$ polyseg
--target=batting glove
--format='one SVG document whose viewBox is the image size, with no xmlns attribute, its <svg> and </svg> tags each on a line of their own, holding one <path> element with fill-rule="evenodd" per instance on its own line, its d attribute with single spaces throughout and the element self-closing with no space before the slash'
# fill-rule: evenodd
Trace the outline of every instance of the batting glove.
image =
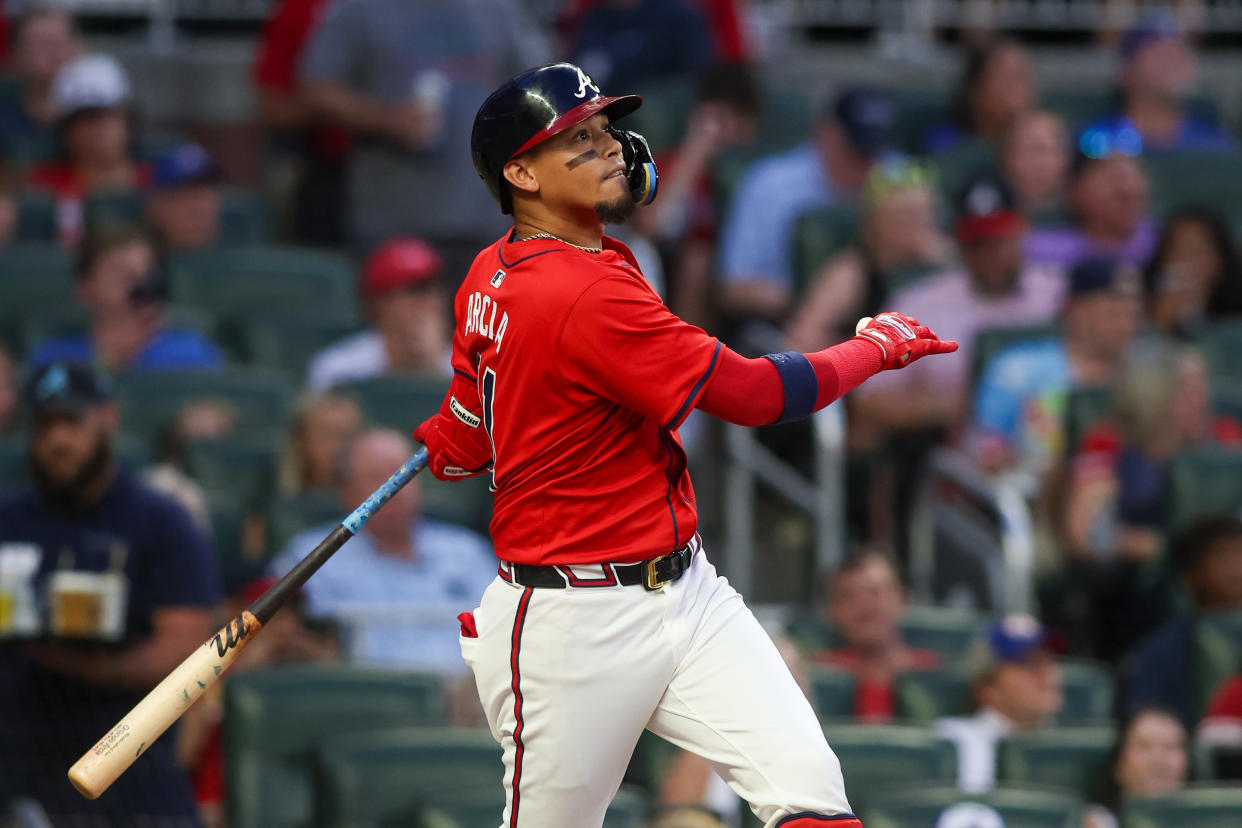
<svg viewBox="0 0 1242 828">
<path fill-rule="evenodd" d="M 869 341 L 880 349 L 883 362 L 880 370 L 900 369 L 929 354 L 951 353 L 958 349 L 958 342 L 951 340 L 941 341 L 934 332 L 914 319 L 895 312 L 886 312 L 873 317 L 865 317 L 857 322 L 856 337 Z"/>
</svg>

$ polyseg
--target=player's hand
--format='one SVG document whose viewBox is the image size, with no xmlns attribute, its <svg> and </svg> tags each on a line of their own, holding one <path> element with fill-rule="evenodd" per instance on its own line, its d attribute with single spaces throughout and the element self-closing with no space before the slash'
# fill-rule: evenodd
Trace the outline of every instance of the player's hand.
<svg viewBox="0 0 1242 828">
<path fill-rule="evenodd" d="M 941 341 L 934 332 L 914 319 L 895 312 L 886 312 L 873 317 L 865 317 L 856 324 L 856 338 L 862 338 L 877 346 L 881 351 L 883 362 L 881 370 L 892 370 L 902 368 L 929 354 L 951 353 L 958 349 L 958 342 L 951 340 Z"/>
<path fill-rule="evenodd" d="M 444 413 L 437 413 L 419 425 L 413 434 L 414 439 L 427 447 L 429 456 L 428 468 L 437 479 L 449 481 L 469 478 L 485 472 L 491 468 L 491 451 L 490 442 L 481 427 L 477 429 L 477 434 L 458 427 L 455 420 L 446 420 Z"/>
</svg>

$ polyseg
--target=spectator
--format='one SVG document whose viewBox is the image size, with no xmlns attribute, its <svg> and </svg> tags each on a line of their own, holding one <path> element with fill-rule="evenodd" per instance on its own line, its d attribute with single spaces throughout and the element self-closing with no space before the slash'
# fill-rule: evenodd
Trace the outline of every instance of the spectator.
<svg viewBox="0 0 1242 828">
<path fill-rule="evenodd" d="M 1186 784 L 1189 766 L 1186 731 L 1175 715 L 1158 707 L 1146 707 L 1132 714 L 1123 726 L 1114 751 L 1110 770 L 1111 796 L 1106 804 L 1089 806 L 1085 813 L 1084 828 L 1117 828 L 1117 814 L 1125 800 L 1162 796 L 1176 792 Z"/>
<path fill-rule="evenodd" d="M 1020 210 L 1037 221 L 1047 217 L 1058 216 L 1064 209 L 1064 189 L 1070 162 L 1070 146 L 1067 130 L 1059 117 L 1049 111 L 1035 110 L 1019 114 L 1006 133 L 1000 149 L 1000 163 L 1005 177 L 1013 189 Z"/>
<path fill-rule="evenodd" d="M 692 4 L 702 15 L 711 33 L 716 60 L 730 62 L 743 61 L 749 58 L 750 50 L 746 30 L 746 9 L 744 0 L 693 0 Z M 573 42 L 582 24 L 583 14 L 604 0 L 566 0 L 557 16 L 556 28 L 566 42 Z"/>
<path fill-rule="evenodd" d="M 1201 745 L 1242 745 L 1242 672 L 1224 681 L 1213 695 L 1196 732 L 1197 741 Z"/>
<path fill-rule="evenodd" d="M 1225 150 L 1233 147 L 1233 141 L 1225 131 L 1190 114 L 1187 110 L 1187 101 L 1196 84 L 1197 68 L 1193 50 L 1172 15 L 1159 12 L 1142 19 L 1123 36 L 1120 45 L 1123 98 L 1121 111 L 1090 125 L 1110 131 L 1131 130 L 1140 138 L 1145 151 L 1152 152 L 1171 150 Z"/>
<path fill-rule="evenodd" d="M 62 68 L 55 78 L 52 94 L 57 114 L 57 131 L 64 153 L 64 159 L 39 165 L 32 170 L 29 183 L 31 188 L 48 193 L 57 200 L 57 219 L 61 243 L 76 246 L 83 229 L 84 201 L 88 196 L 132 192 L 144 189 L 149 182 L 150 168 L 134 159 L 132 153 L 134 117 L 131 108 L 131 87 L 125 71 L 114 58 L 104 55 L 88 55 L 80 58 Z"/>
<path fill-rule="evenodd" d="M 208 499 L 201 485 L 186 472 L 186 458 L 190 445 L 199 441 L 219 440 L 235 432 L 238 422 L 238 413 L 231 404 L 223 400 L 206 398 L 187 403 L 160 436 L 155 463 L 142 471 L 142 479 L 150 487 L 171 497 L 183 506 L 205 532 L 212 532 Z"/>
<path fill-rule="evenodd" d="M 373 326 L 372 330 L 354 335 L 317 353 L 310 363 L 308 385 L 312 390 L 321 391 L 346 382 L 385 374 L 416 373 L 433 376 L 450 376 L 449 357 L 452 333 L 449 324 L 448 296 L 443 283 L 443 264 L 435 250 L 425 242 L 415 239 L 395 239 L 383 245 L 368 259 L 360 288 L 366 313 Z"/>
<path fill-rule="evenodd" d="M 960 423 L 964 416 L 974 341 L 980 330 L 1047 323 L 1056 315 L 1064 293 L 1064 276 L 1055 270 L 1023 261 L 1022 246 L 1028 227 L 1006 183 L 993 171 L 980 171 L 968 180 L 957 197 L 955 233 L 964 267 L 950 269 L 917 281 L 896 292 L 886 303 L 899 308 L 942 335 L 959 341 L 959 354 L 943 367 L 877 376 L 855 399 L 858 416 L 868 427 L 883 430 L 947 429 Z"/>
<path fill-rule="evenodd" d="M 90 367 L 56 362 L 34 373 L 26 393 L 31 416 L 30 454 L 34 485 L 0 499 L 0 550 L 7 571 L 25 571 L 27 580 L 21 591 L 38 603 L 27 608 L 30 640 L 0 642 L 0 748 L 0 811 L 7 812 L 12 798 L 29 797 L 42 804 L 55 824 L 192 824 L 195 813 L 190 787 L 166 739 L 150 744 L 101 799 L 87 801 L 65 784 L 64 770 L 210 634 L 218 589 L 215 565 L 206 538 L 179 505 L 145 487 L 113 459 L 120 421 L 106 378 Z"/>
<path fill-rule="evenodd" d="M 484 188 L 463 185 L 476 179 L 469 153 L 465 152 L 477 106 L 502 80 L 543 61 L 542 38 L 516 0 L 464 0 L 448 4 L 432 0 L 394 4 L 387 0 L 343 0 L 328 7 L 311 40 L 301 64 L 303 89 L 311 114 L 346 127 L 357 137 L 349 159 L 347 198 L 349 239 L 359 255 L 365 255 L 390 237 L 417 234 L 434 240 L 455 276 L 465 273 L 479 248 L 499 236 L 506 227 Z"/>
<path fill-rule="evenodd" d="M 798 304 L 786 329 L 790 348 L 816 351 L 852 336 L 857 319 L 884 311 L 889 299 L 888 283 L 894 271 L 909 267 L 927 267 L 942 263 L 949 257 L 950 241 L 937 227 L 936 200 L 930 169 L 905 158 L 895 158 L 873 165 L 864 186 L 858 242 L 827 261 L 812 278 L 804 299 Z"/>
<path fill-rule="evenodd" d="M 710 280 L 715 258 L 718 220 L 710 171 L 712 163 L 727 149 L 751 145 L 757 137 L 762 103 L 762 91 L 751 67 L 743 64 L 718 64 L 701 76 L 693 108 L 686 119 L 686 133 L 677 147 L 656 155 L 660 178 L 659 196 L 650 208 L 636 212 L 631 223 L 660 246 L 671 271 L 666 299 L 680 318 L 710 329 Z"/>
<path fill-rule="evenodd" d="M 1085 137 L 1071 164 L 1066 200 L 1073 220 L 1070 226 L 1035 229 L 1027 238 L 1026 257 L 1031 261 L 1058 265 L 1067 269 L 1085 258 L 1103 256 L 1119 259 L 1123 263 L 1140 267 L 1148 261 L 1155 244 L 1155 228 L 1148 216 L 1148 184 L 1136 157 L 1137 149 L 1126 143 L 1125 136 L 1094 134 Z M 1098 136 L 1100 145 L 1093 143 Z"/>
<path fill-rule="evenodd" d="M 1011 615 L 991 625 L 985 645 L 977 655 L 978 662 L 972 672 L 972 692 L 979 709 L 972 717 L 939 719 L 934 725 L 936 734 L 956 744 L 959 769 L 958 786 L 966 792 L 985 792 L 995 785 L 995 763 L 997 742 L 1013 733 L 1031 731 L 1049 723 L 1061 709 L 1063 699 L 1061 670 L 1045 644 L 1045 632 L 1036 619 L 1026 615 Z"/>
<path fill-rule="evenodd" d="M 1242 524 L 1236 516 L 1206 515 L 1197 520 L 1175 538 L 1170 547 L 1171 561 L 1179 573 L 1193 600 L 1193 610 L 1176 615 L 1144 639 L 1133 653 L 1128 671 L 1129 681 L 1125 694 L 1126 710 L 1133 711 L 1153 703 L 1174 712 L 1188 731 L 1195 726 L 1200 713 L 1193 695 L 1193 630 L 1199 613 L 1242 610 Z"/>
<path fill-rule="evenodd" d="M 213 158 L 198 144 L 188 144 L 162 153 L 153 164 L 152 187 L 147 206 L 147 218 L 162 254 L 171 255 L 211 247 L 219 242 L 222 210 L 221 173 Z"/>
<path fill-rule="evenodd" d="M 15 240 L 18 227 L 18 211 L 17 196 L 18 186 L 15 175 L 0 159 L 0 250 Z"/>
<path fill-rule="evenodd" d="M 296 158 L 295 182 L 289 195 L 293 239 L 302 244 L 338 247 L 345 243 L 346 162 L 351 146 L 350 134 L 338 124 L 316 120 L 298 81 L 298 67 L 312 34 L 328 4 L 327 0 L 281 0 L 274 8 L 258 44 L 252 78 L 258 94 L 261 121 Z"/>
<path fill-rule="evenodd" d="M 1133 269 L 1103 259 L 1089 259 L 1075 266 L 1069 275 L 1068 292 L 1061 315 L 1062 331 L 1057 337 L 1014 345 L 998 354 L 986 365 L 974 401 L 973 447 L 985 468 L 992 470 L 1015 468 L 1042 473 L 1063 451 L 1062 412 L 1071 389 L 1109 385 L 1117 378 L 1140 323 L 1138 275 Z"/>
<path fill-rule="evenodd" d="M 1180 210 L 1166 220 L 1154 253 L 1144 270 L 1144 284 L 1149 315 L 1156 328 L 1169 335 L 1183 337 L 1191 335 L 1205 322 L 1242 315 L 1242 258 L 1226 224 L 1215 212 L 1209 209 L 1192 207 Z"/>
<path fill-rule="evenodd" d="M 0 343 L 0 438 L 17 430 L 20 423 L 19 400 L 17 374 L 18 366 L 12 355 Z"/>
<path fill-rule="evenodd" d="M 736 318 L 777 320 L 785 314 L 794 295 L 792 249 L 797 218 L 804 212 L 836 203 L 852 203 L 858 198 L 871 165 L 892 147 L 896 110 L 891 100 L 881 93 L 864 89 L 851 89 L 843 92 L 821 116 L 810 140 L 782 154 L 761 160 L 749 169 L 737 187 L 725 221 L 720 252 L 721 309 Z"/>
<path fill-rule="evenodd" d="M 55 143 L 54 125 L 58 115 L 52 89 L 53 81 L 60 69 L 78 56 L 81 46 L 73 16 L 67 11 L 52 4 L 35 2 L 27 4 L 23 13 L 13 21 L 11 35 L 13 50 L 10 68 L 19 86 L 20 94 L 0 100 L 0 147 L 14 162 L 27 163 L 39 160 L 50 152 Z"/>
<path fill-rule="evenodd" d="M 598 0 L 586 10 L 571 48 L 572 62 L 580 66 L 602 87 L 619 90 L 630 89 L 637 90 L 651 82 L 694 78 L 714 60 L 712 37 L 704 16 L 694 3 L 683 0 Z"/>
<path fill-rule="evenodd" d="M 344 482 L 341 463 L 345 450 L 363 428 L 363 415 L 356 401 L 350 396 L 338 391 L 327 391 L 322 393 L 304 395 L 297 404 L 291 425 L 289 438 L 281 457 L 278 479 L 281 494 L 291 496 L 306 493 L 334 491 Z"/>
<path fill-rule="evenodd" d="M 29 360 L 36 366 L 58 360 L 91 362 L 113 370 L 186 370 L 219 368 L 225 360 L 218 346 L 196 331 L 169 329 L 165 323 L 166 284 L 151 241 L 144 231 L 122 227 L 106 227 L 94 233 L 83 242 L 76 265 L 77 297 L 90 316 L 90 333 L 66 335 L 43 342 L 34 348 Z"/>
<path fill-rule="evenodd" d="M 924 153 L 932 154 L 950 149 L 969 140 L 985 141 L 997 146 L 1018 117 L 1032 108 L 1034 103 L 1034 89 L 1030 58 L 1024 46 L 1016 40 L 1002 37 L 973 48 L 968 55 L 956 98 L 948 121 L 929 128 L 923 138 Z"/>
<path fill-rule="evenodd" d="M 933 651 L 909 647 L 902 638 L 900 619 L 906 604 L 906 597 L 894 563 L 889 557 L 875 550 L 865 551 L 846 557 L 828 579 L 827 615 L 840 637 L 842 646 L 816 653 L 816 661 L 850 673 L 856 680 L 854 714 L 858 719 L 874 722 L 890 722 L 896 713 L 892 685 L 899 674 L 911 670 L 933 669 L 939 664 L 939 655 Z"/>
<path fill-rule="evenodd" d="M 470 531 L 421 517 L 421 490 L 417 480 L 407 485 L 370 518 L 362 532 L 351 540 L 349 556 L 331 559 L 303 589 L 308 616 L 337 620 L 343 627 L 348 656 L 355 661 L 434 671 L 456 679 L 466 673 L 458 642 L 457 612 L 474 606 L 496 574 L 496 563 L 487 541 Z M 414 453 L 412 442 L 393 430 L 370 430 L 358 436 L 348 448 L 344 483 L 340 491 L 341 506 L 350 511 L 363 501 Z M 283 575 L 333 528 L 323 525 L 295 536 L 271 567 L 273 575 Z"/>
<path fill-rule="evenodd" d="M 1005 823 L 999 812 L 990 806 L 972 802 L 962 802 L 950 806 L 939 814 L 933 828 L 1005 828 Z"/>
</svg>

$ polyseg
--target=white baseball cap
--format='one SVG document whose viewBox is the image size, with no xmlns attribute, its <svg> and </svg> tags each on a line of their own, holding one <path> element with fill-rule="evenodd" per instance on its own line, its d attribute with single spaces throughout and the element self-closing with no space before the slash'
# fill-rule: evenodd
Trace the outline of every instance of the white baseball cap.
<svg viewBox="0 0 1242 828">
<path fill-rule="evenodd" d="M 54 78 L 52 90 L 53 102 L 60 117 L 65 117 L 83 109 L 118 107 L 130 102 L 131 88 L 126 72 L 116 59 L 108 55 L 96 54 L 81 57 L 64 66 Z"/>
<path fill-rule="evenodd" d="M 935 828 L 1005 828 L 1004 820 L 997 811 L 990 807 L 979 803 L 966 802 L 955 805 L 943 811 L 935 823 Z"/>
</svg>

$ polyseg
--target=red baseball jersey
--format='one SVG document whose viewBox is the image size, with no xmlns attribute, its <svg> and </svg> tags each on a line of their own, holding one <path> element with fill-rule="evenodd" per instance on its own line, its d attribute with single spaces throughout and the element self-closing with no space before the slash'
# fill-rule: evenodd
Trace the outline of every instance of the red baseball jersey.
<svg viewBox="0 0 1242 828">
<path fill-rule="evenodd" d="M 671 314 L 645 280 L 627 246 L 605 237 L 603 251 L 595 255 L 554 239 L 510 240 L 508 234 L 477 256 L 455 299 L 454 371 L 477 387 L 493 449 L 494 509 L 491 530 L 497 555 L 503 560 L 544 565 L 636 561 L 673 551 L 690 540 L 698 528 L 695 499 L 677 429 L 696 404 L 719 365 L 720 341 Z"/>
</svg>

